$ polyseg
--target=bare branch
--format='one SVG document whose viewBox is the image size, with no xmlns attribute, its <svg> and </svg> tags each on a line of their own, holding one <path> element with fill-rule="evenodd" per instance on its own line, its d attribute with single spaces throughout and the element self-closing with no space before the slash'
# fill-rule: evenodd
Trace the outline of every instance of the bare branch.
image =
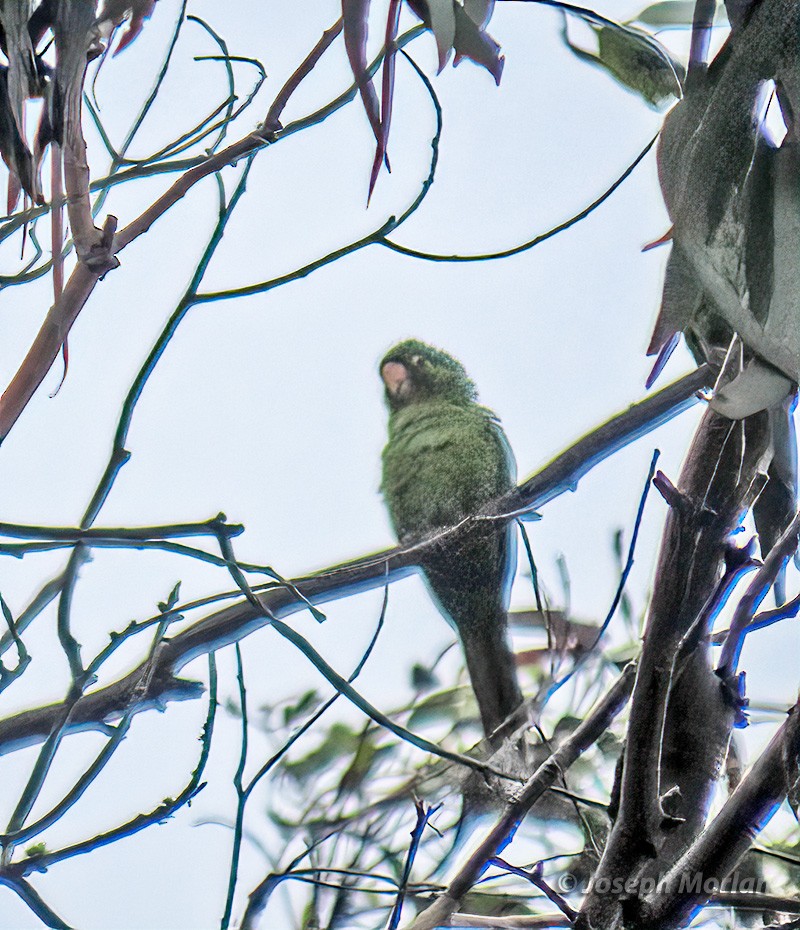
<svg viewBox="0 0 800 930">
<path fill-rule="evenodd" d="M 168 641 L 159 655 L 157 669 L 139 708 L 145 710 L 170 700 L 196 697 L 201 691 L 199 684 L 175 678 L 176 673 L 194 658 L 240 640 L 268 624 L 268 615 L 282 617 L 305 608 L 309 601 L 316 604 L 380 586 L 411 574 L 425 548 L 436 546 L 442 536 L 368 556 L 294 581 L 290 586 L 276 588 L 259 595 L 260 612 L 245 600 L 221 609 Z M 576 487 L 579 480 L 594 466 L 633 440 L 689 407 L 696 399 L 696 393 L 713 377 L 710 368 L 706 365 L 615 417 L 581 439 L 510 494 L 492 504 L 488 509 L 503 515 L 529 511 Z M 141 673 L 139 668 L 115 683 L 80 699 L 69 722 L 70 731 L 105 727 L 106 720 L 126 708 Z M 0 754 L 37 743 L 47 736 L 62 704 L 54 704 L 0 720 Z M 457 527 L 444 532 L 455 533 L 461 528 Z"/>
</svg>

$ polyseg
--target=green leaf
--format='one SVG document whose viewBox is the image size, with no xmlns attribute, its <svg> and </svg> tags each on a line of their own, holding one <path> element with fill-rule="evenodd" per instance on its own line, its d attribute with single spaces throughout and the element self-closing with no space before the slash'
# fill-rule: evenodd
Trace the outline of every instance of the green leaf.
<svg viewBox="0 0 800 930">
<path fill-rule="evenodd" d="M 376 736 L 371 733 L 362 738 L 351 763 L 340 780 L 338 791 L 339 796 L 349 794 L 359 790 L 366 780 L 379 760 L 392 750 L 392 746 L 386 744 L 379 746 L 376 741 Z"/>
<path fill-rule="evenodd" d="M 230 698 L 225 698 L 221 703 L 222 706 L 229 715 L 235 718 L 241 718 L 241 709 L 237 703 Z"/>
<path fill-rule="evenodd" d="M 335 723 L 331 727 L 321 744 L 305 756 L 297 760 L 285 763 L 284 769 L 291 777 L 300 782 L 316 775 L 328 768 L 335 762 L 356 753 L 361 739 L 361 734 L 355 732 L 349 727 L 342 723 Z"/>
<path fill-rule="evenodd" d="M 320 926 L 320 921 L 318 911 L 318 901 L 316 895 L 311 895 L 307 902 L 302 916 L 301 923 L 303 930 L 317 930 Z"/>
<path fill-rule="evenodd" d="M 629 26 L 590 26 L 596 35 L 598 46 L 596 54 L 573 44 L 568 34 L 565 20 L 563 38 L 569 48 L 584 61 L 605 70 L 619 83 L 643 97 L 650 105 L 657 107 L 669 98 L 680 96 L 684 72 L 683 66 L 669 55 L 665 48 L 646 32 Z"/>
<path fill-rule="evenodd" d="M 661 0 L 643 9 L 644 10 L 633 19 L 648 26 L 659 27 L 690 27 L 693 19 L 695 0 Z"/>
<path fill-rule="evenodd" d="M 436 692 L 416 704 L 409 718 L 408 727 L 412 729 L 432 723 L 451 722 L 462 716 L 464 709 L 464 694 L 470 690 L 465 687 L 459 687 Z"/>
<path fill-rule="evenodd" d="M 316 708 L 319 703 L 319 697 L 318 692 L 314 689 L 310 689 L 300 696 L 296 702 L 285 707 L 283 711 L 284 726 L 288 726 L 299 718 L 305 716 Z"/>
<path fill-rule="evenodd" d="M 456 24 L 453 0 L 427 0 L 430 15 L 431 29 L 435 37 L 438 51 L 439 63 L 439 72 L 443 70 L 446 65 L 455 40 Z"/>
<path fill-rule="evenodd" d="M 654 107 L 671 96 L 679 96 L 684 67 L 670 57 L 665 49 L 651 45 L 632 32 L 624 31 L 611 27 L 602 27 L 597 30 L 599 51 L 598 63 L 605 68 L 621 83 L 642 96 Z"/>
<path fill-rule="evenodd" d="M 692 24 L 695 4 L 695 0 L 661 0 L 647 7 L 632 20 L 651 27 L 660 28 L 689 28 Z M 724 4 L 718 4 L 714 24 L 723 25 L 726 21 Z"/>
<path fill-rule="evenodd" d="M 619 754 L 622 744 L 620 739 L 614 734 L 609 731 L 605 731 L 598 739 L 596 745 L 604 755 L 615 754 Z"/>
<path fill-rule="evenodd" d="M 605 658 L 610 662 L 618 666 L 623 666 L 635 658 L 639 653 L 641 647 L 639 642 L 632 642 L 604 651 Z"/>
<path fill-rule="evenodd" d="M 438 686 L 439 682 L 437 677 L 431 669 L 419 663 L 415 663 L 412 668 L 411 673 L 411 682 L 412 686 L 415 691 L 429 691 Z"/>
<path fill-rule="evenodd" d="M 507 914 L 511 903 L 515 905 L 515 912 L 522 916 L 533 913 L 527 903 L 520 897 L 500 892 L 496 893 L 472 890 L 466 895 L 462 903 L 463 911 L 480 916 L 491 917 Z"/>
</svg>

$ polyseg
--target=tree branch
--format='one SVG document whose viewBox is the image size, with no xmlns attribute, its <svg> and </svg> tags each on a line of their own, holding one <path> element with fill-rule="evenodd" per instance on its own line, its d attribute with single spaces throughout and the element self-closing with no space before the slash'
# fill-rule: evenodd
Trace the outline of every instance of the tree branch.
<svg viewBox="0 0 800 930">
<path fill-rule="evenodd" d="M 444 894 L 417 917 L 409 930 L 434 930 L 438 927 L 445 926 L 457 909 L 461 901 L 486 869 L 488 860 L 510 843 L 518 827 L 533 805 L 556 780 L 602 735 L 625 705 L 633 688 L 636 665 L 630 662 L 603 699 L 570 736 L 532 774 L 516 798 L 508 804 L 497 822 L 457 874 Z"/>
<path fill-rule="evenodd" d="M 795 704 L 784 723 L 718 814 L 701 835 L 664 877 L 664 881 L 645 899 L 642 914 L 643 926 L 664 930 L 684 926 L 691 916 L 709 897 L 702 887 L 708 879 L 721 884 L 751 846 L 755 835 L 763 829 L 799 778 L 798 755 L 800 751 L 800 706 Z M 691 882 L 701 877 L 701 887 L 693 891 Z"/>
<path fill-rule="evenodd" d="M 162 705 L 169 700 L 194 698 L 202 692 L 202 685 L 174 677 L 191 660 L 240 640 L 269 624 L 269 616 L 283 617 L 308 607 L 308 602 L 317 604 L 379 587 L 412 573 L 426 550 L 438 545 L 444 536 L 464 531 L 466 523 L 441 531 L 431 538 L 362 558 L 299 579 L 258 595 L 260 610 L 245 599 L 217 611 L 166 642 L 156 659 L 153 675 L 137 709 L 145 710 Z M 488 505 L 486 513 L 469 519 L 508 519 L 521 512 L 529 512 L 568 490 L 574 490 L 581 477 L 597 464 L 632 441 L 686 409 L 696 401 L 696 393 L 714 379 L 710 367 L 704 366 L 606 422 L 577 442 L 509 494 Z M 141 681 L 141 665 L 119 681 L 79 699 L 68 724 L 68 731 L 105 728 L 107 719 L 130 707 L 131 694 Z M 0 754 L 37 743 L 46 737 L 63 704 L 57 703 L 0 720 Z"/>
</svg>

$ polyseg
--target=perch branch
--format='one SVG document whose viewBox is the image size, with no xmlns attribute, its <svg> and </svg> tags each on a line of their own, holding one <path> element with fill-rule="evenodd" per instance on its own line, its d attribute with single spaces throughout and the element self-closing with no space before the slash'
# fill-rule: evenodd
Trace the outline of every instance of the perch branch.
<svg viewBox="0 0 800 930">
<path fill-rule="evenodd" d="M 437 545 L 443 534 L 463 532 L 463 524 L 420 542 L 394 548 L 298 579 L 290 585 L 276 587 L 259 595 L 260 611 L 245 599 L 217 611 L 166 642 L 159 653 L 147 690 L 141 697 L 137 710 L 160 707 L 169 700 L 194 698 L 203 691 L 199 683 L 176 678 L 177 673 L 193 659 L 240 640 L 270 623 L 268 616 L 283 617 L 308 607 L 308 602 L 320 603 L 385 585 L 413 572 L 426 549 Z M 664 389 L 614 417 L 572 445 L 514 491 L 493 503 L 489 509 L 495 513 L 529 511 L 577 485 L 580 478 L 591 468 L 627 444 L 685 409 L 695 401 L 697 392 L 714 379 L 710 367 L 703 366 Z M 82 697 L 74 708 L 68 724 L 68 730 L 105 729 L 106 721 L 130 707 L 131 695 L 141 680 L 141 666 L 117 682 Z M 46 738 L 63 705 L 58 703 L 13 715 L 0 721 L 0 754 L 37 743 Z"/>
</svg>

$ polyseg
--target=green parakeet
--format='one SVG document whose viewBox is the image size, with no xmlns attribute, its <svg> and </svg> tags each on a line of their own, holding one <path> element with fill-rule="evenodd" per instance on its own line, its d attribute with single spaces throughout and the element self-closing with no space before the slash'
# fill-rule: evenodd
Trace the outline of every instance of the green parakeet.
<svg viewBox="0 0 800 930">
<path fill-rule="evenodd" d="M 461 364 L 446 353 L 416 340 L 408 340 L 394 347 L 379 364 L 389 411 L 388 442 L 383 452 L 382 490 L 396 534 L 401 541 L 427 536 L 439 528 L 452 527 L 513 486 L 514 461 L 507 439 L 495 415 L 477 402 L 476 390 Z M 458 631 L 485 733 L 488 737 L 523 701 L 507 636 L 507 604 L 510 578 L 515 562 L 515 537 L 509 525 L 487 521 L 446 539 L 421 562 L 428 585 L 443 614 Z"/>
</svg>

